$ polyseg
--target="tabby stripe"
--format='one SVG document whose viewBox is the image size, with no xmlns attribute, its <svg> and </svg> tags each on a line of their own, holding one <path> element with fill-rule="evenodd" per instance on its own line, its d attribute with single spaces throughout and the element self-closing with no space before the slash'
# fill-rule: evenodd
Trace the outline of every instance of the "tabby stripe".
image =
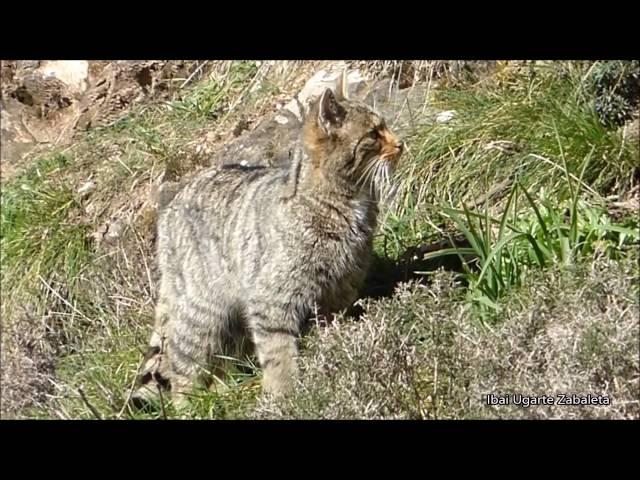
<svg viewBox="0 0 640 480">
<path fill-rule="evenodd" d="M 180 360 L 185 360 L 189 362 L 197 362 L 196 358 L 191 354 L 186 351 L 182 348 L 180 348 L 184 345 L 177 343 L 174 339 L 170 339 L 169 342 L 170 349 L 169 352 L 171 357 L 173 356 L 180 357 Z M 196 350 L 200 351 L 201 349 Z"/>
<path fill-rule="evenodd" d="M 189 302 L 185 309 L 188 313 L 180 319 L 191 327 L 199 327 L 198 332 L 200 333 L 204 333 L 208 330 L 220 320 L 224 319 L 228 316 L 228 312 L 224 309 L 221 308 L 215 311 Z"/>
<path fill-rule="evenodd" d="M 306 207 L 313 211 L 322 210 L 330 210 L 334 212 L 338 217 L 343 219 L 348 225 L 349 221 L 344 213 L 334 205 L 324 200 L 312 197 L 304 196 L 302 200 Z"/>
<path fill-rule="evenodd" d="M 277 327 L 265 325 L 257 322 L 254 326 L 255 333 L 260 334 L 258 335 L 266 334 L 266 336 L 277 334 L 291 336 L 295 337 L 298 334 L 290 328 L 284 327 Z"/>
<path fill-rule="evenodd" d="M 225 210 L 229 209 L 231 204 L 237 200 L 241 195 L 238 191 L 245 186 L 242 181 L 238 181 L 236 184 L 226 190 L 224 196 L 224 208 Z"/>
<path fill-rule="evenodd" d="M 260 366 L 262 369 L 266 369 L 274 367 L 278 367 L 281 363 L 281 361 L 280 357 L 276 356 L 277 357 L 273 357 L 263 358 L 261 362 L 260 361 Z"/>
<path fill-rule="evenodd" d="M 173 337 L 169 338 L 169 343 L 175 347 L 181 349 L 182 346 L 186 346 L 191 348 L 195 351 L 201 350 L 203 343 L 199 338 L 193 338 L 196 337 L 206 337 L 209 333 L 207 329 L 207 331 L 195 332 L 193 329 L 186 332 L 175 329 Z"/>
</svg>

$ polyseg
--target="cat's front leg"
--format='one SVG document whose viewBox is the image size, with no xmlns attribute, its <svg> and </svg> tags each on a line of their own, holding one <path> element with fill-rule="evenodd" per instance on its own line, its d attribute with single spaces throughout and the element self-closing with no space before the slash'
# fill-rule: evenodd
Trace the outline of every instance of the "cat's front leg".
<svg viewBox="0 0 640 480">
<path fill-rule="evenodd" d="M 283 309 L 270 308 L 264 313 L 256 310 L 250 311 L 248 317 L 257 356 L 263 375 L 262 386 L 264 395 L 279 396 L 286 394 L 293 388 L 298 369 L 297 364 L 299 330 L 294 320 L 288 318 L 288 313 Z"/>
</svg>

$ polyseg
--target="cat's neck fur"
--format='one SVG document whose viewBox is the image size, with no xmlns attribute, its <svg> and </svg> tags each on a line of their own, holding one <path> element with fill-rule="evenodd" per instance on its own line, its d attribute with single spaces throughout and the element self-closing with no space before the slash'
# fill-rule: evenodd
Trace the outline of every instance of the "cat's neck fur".
<svg viewBox="0 0 640 480">
<path fill-rule="evenodd" d="M 337 174 L 332 174 L 318 167 L 318 163 L 309 158 L 307 152 L 300 149 L 294 154 L 289 170 L 288 185 L 286 198 L 291 202 L 297 212 L 302 204 L 306 215 L 313 212 L 308 212 L 309 205 L 314 205 L 319 211 L 314 213 L 321 213 L 326 222 L 322 224 L 322 229 L 335 232 L 342 231 L 359 231 L 363 228 L 368 230 L 374 228 L 377 221 L 378 209 L 376 200 L 366 191 L 356 188 L 352 180 Z"/>
<path fill-rule="evenodd" d="M 318 161 L 310 155 L 319 155 L 315 152 L 310 153 L 305 147 L 297 147 L 292 151 L 287 183 L 288 187 L 285 197 L 291 199 L 302 192 L 306 195 L 335 197 L 346 201 L 363 197 L 359 188 L 354 185 L 353 181 L 336 172 L 331 172 L 318 166 L 326 162 Z"/>
<path fill-rule="evenodd" d="M 329 196 L 346 201 L 354 199 L 362 196 L 359 188 L 354 184 L 353 180 L 346 177 L 341 173 L 319 166 L 328 163 L 328 159 L 324 159 L 324 162 L 318 162 L 317 159 L 311 158 L 306 150 L 304 153 L 300 154 L 299 165 L 297 166 L 298 172 L 297 176 L 298 190 L 310 195 L 321 196 Z"/>
</svg>

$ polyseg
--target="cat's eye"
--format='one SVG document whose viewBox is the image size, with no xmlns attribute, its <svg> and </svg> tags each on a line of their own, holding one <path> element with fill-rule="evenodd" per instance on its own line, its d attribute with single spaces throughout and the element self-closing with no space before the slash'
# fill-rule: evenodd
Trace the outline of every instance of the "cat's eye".
<svg viewBox="0 0 640 480">
<path fill-rule="evenodd" d="M 371 131 L 368 136 L 372 139 L 374 140 L 378 140 L 380 138 L 380 134 L 378 129 L 375 129 Z"/>
</svg>

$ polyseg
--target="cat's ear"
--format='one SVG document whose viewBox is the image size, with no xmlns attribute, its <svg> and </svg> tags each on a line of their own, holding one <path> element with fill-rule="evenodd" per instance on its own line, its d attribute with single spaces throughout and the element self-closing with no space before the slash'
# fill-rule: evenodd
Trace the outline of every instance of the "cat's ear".
<svg viewBox="0 0 640 480">
<path fill-rule="evenodd" d="M 339 128 L 344 120 L 346 112 L 344 108 L 339 104 L 337 98 L 331 90 L 327 88 L 323 93 L 319 100 L 318 117 L 318 124 L 322 126 L 327 133 L 335 128 Z"/>
<path fill-rule="evenodd" d="M 338 100 L 348 99 L 348 87 L 347 70 L 348 69 L 344 68 L 338 79 L 336 87 L 336 96 Z"/>
</svg>

